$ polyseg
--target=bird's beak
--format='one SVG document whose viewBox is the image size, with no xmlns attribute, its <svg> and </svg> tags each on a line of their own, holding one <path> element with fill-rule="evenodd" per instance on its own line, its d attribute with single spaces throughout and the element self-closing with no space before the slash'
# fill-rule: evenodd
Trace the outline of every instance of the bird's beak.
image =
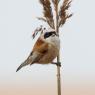
<svg viewBox="0 0 95 95">
<path fill-rule="evenodd" d="M 59 36 L 59 34 L 57 33 L 54 34 L 57 36 Z"/>
<path fill-rule="evenodd" d="M 51 35 L 54 37 L 55 36 L 59 37 L 57 36 L 60 36 L 56 33 L 55 33 Z"/>
</svg>

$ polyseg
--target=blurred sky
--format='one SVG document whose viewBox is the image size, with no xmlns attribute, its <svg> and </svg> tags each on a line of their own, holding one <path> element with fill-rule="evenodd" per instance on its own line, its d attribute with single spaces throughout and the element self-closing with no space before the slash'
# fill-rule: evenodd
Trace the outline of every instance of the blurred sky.
<svg viewBox="0 0 95 95">
<path fill-rule="evenodd" d="M 0 94 L 3 95 L 53 95 L 57 95 L 56 70 L 56 66 L 50 65 L 38 65 L 28 66 L 22 69 L 18 72 L 17 73 L 15 72 L 18 66 L 26 59 L 30 52 L 36 40 L 32 40 L 31 36 L 34 29 L 43 23 L 37 20 L 36 17 L 38 17 L 42 16 L 42 8 L 38 1 L 40 0 L 0 0 Z M 95 14 L 95 1 L 93 0 L 73 0 L 71 9 L 69 10 L 74 13 L 73 17 L 67 21 L 63 28 L 60 29 L 61 49 L 61 60 L 62 64 L 61 73 L 62 95 L 95 95 L 95 18 L 94 20 Z"/>
</svg>

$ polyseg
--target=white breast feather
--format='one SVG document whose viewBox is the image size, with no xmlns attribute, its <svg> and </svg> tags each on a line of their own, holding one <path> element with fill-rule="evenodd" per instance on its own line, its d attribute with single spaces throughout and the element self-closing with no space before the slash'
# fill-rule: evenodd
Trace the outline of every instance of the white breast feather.
<svg viewBox="0 0 95 95">
<path fill-rule="evenodd" d="M 53 37 L 51 37 L 45 40 L 49 43 L 52 44 L 59 49 L 60 49 L 60 41 L 59 37 L 55 36 Z"/>
</svg>

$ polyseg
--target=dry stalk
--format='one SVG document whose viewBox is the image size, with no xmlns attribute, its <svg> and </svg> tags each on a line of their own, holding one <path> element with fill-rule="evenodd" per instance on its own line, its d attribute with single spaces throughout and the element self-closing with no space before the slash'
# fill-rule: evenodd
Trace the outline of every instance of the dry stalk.
<svg viewBox="0 0 95 95">
<path fill-rule="evenodd" d="M 57 7 L 57 2 L 58 4 L 60 0 L 56 1 L 58 0 L 52 0 L 52 1 L 54 5 L 55 11 L 58 9 L 56 9 Z"/>
<path fill-rule="evenodd" d="M 43 13 L 45 18 L 47 18 L 44 20 L 48 22 L 46 23 L 48 23 L 50 27 L 54 29 L 55 28 L 54 23 L 53 15 L 51 5 L 50 0 L 40 0 L 40 2 L 43 6 Z M 40 19 L 41 19 L 41 18 L 40 17 Z M 43 18 L 42 17 L 42 19 L 43 19 Z"/>
<path fill-rule="evenodd" d="M 64 0 L 62 6 L 60 7 L 59 16 L 59 27 L 64 25 L 67 19 L 71 17 L 72 15 L 73 14 L 68 14 L 67 11 L 68 10 L 70 6 L 72 1 L 70 0 Z"/>
</svg>

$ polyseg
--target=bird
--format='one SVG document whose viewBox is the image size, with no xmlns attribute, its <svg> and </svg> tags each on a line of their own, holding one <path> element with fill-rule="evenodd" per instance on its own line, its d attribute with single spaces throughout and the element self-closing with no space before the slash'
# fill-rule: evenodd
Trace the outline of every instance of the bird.
<svg viewBox="0 0 95 95">
<path fill-rule="evenodd" d="M 47 30 L 49 31 L 42 32 L 34 45 L 32 51 L 29 55 L 27 59 L 17 68 L 16 73 L 18 71 L 23 67 L 28 66 L 26 65 L 31 65 L 35 63 L 38 64 L 51 64 L 49 63 L 56 64 L 52 61 L 58 56 L 60 49 L 60 40 L 58 35 L 56 31 L 55 33 L 55 30 Z"/>
</svg>

